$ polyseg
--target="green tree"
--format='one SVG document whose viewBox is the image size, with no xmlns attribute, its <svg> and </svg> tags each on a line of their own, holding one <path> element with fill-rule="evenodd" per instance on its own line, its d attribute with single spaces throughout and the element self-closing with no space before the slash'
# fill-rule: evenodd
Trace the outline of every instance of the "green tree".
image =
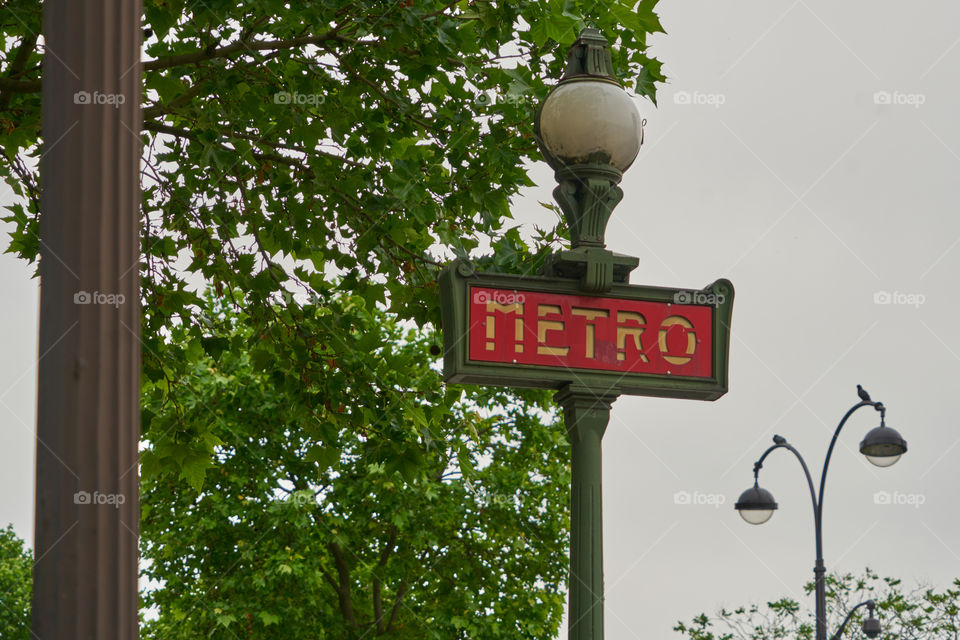
<svg viewBox="0 0 960 640">
<path fill-rule="evenodd" d="M 530 251 L 517 234 L 509 239 L 510 200 L 529 180 L 523 163 L 538 158 L 532 130 L 535 107 L 562 70 L 566 49 L 589 21 L 613 38 L 614 67 L 627 86 L 653 99 L 661 64 L 646 54 L 646 35 L 662 30 L 654 11 L 656 0 L 531 0 L 514 2 L 413 0 L 327 0 L 292 3 L 276 0 L 145 0 L 142 187 L 144 340 L 149 376 L 164 368 L 175 375 L 177 363 L 155 361 L 164 326 L 177 321 L 201 331 L 194 314 L 199 304 L 194 285 L 200 279 L 222 292 L 244 292 L 236 301 L 259 323 L 282 322 L 270 300 L 292 287 L 326 297 L 335 289 L 347 290 L 421 325 L 437 320 L 436 266 L 454 254 L 468 254 L 486 240 L 505 241 L 500 267 L 532 269 Z M 0 127 L 4 132 L 0 172 L 19 198 L 5 219 L 13 225 L 9 250 L 34 261 L 38 254 L 37 223 L 40 179 L 36 165 L 40 141 L 41 1 L 9 0 L 0 11 Z M 303 346 L 303 338 L 292 335 L 286 346 Z M 547 242 L 557 237 L 546 230 L 540 238 Z"/>
<path fill-rule="evenodd" d="M 32 553 L 28 548 L 24 548 L 24 543 L 13 531 L 12 524 L 5 529 L 0 529 L 0 638 L 7 640 L 28 640 L 30 636 L 30 613 L 32 586 Z"/>
<path fill-rule="evenodd" d="M 160 618 L 149 623 L 159 638 L 218 628 L 229 638 L 241 628 L 308 634 L 319 617 L 334 630 L 361 635 L 371 628 L 399 635 L 439 627 L 450 637 L 550 637 L 557 624 L 559 575 L 565 541 L 556 528 L 566 514 L 566 450 L 552 416 L 544 413 L 548 395 L 443 387 L 435 357 L 439 312 L 436 277 L 442 263 L 467 254 L 487 269 L 532 273 L 563 236 L 563 228 L 543 229 L 524 237 L 511 222 L 510 201 L 528 181 L 525 163 L 538 159 L 532 128 L 535 108 L 562 71 L 566 50 L 588 22 L 611 37 L 614 66 L 628 88 L 653 100 L 661 64 L 647 53 L 647 35 L 661 31 L 653 0 L 523 0 L 514 2 L 423 0 L 144 0 L 142 263 L 144 554 L 159 585 L 147 597 Z M 8 250 L 34 262 L 39 256 L 41 1 L 8 0 L 0 10 L 0 174 L 16 194 L 6 219 L 12 229 Z M 291 510 L 276 492 L 315 492 L 317 510 Z M 476 496 L 504 501 L 465 512 Z M 467 541 L 451 542 L 458 527 L 471 527 Z M 313 611 L 336 594 L 335 610 Z M 467 480 L 487 492 L 467 494 Z M 420 578 L 421 568 L 447 577 Z M 519 535 L 523 521 L 538 533 Z M 494 257 L 479 256 L 481 247 L 493 247 Z"/>
<path fill-rule="evenodd" d="M 350 336 L 360 351 L 370 348 L 373 361 L 344 350 L 322 388 L 276 384 L 277 370 L 245 349 L 226 348 L 216 357 L 198 357 L 175 412 L 163 407 L 168 395 L 160 384 L 147 392 L 143 500 L 144 557 L 151 562 L 145 574 L 163 586 L 145 594 L 145 605 L 159 610 L 159 619 L 146 624 L 145 638 L 237 637 L 328 638 L 553 638 L 561 617 L 566 567 L 568 452 L 563 426 L 547 413 L 544 393 L 478 392 L 465 401 L 461 390 L 442 385 L 432 366 L 431 337 L 416 329 L 404 329 L 384 313 L 353 311 Z M 218 334 L 243 345 L 253 332 L 242 316 L 229 316 L 229 307 L 212 302 L 207 318 Z M 363 299 L 343 297 L 305 310 L 297 326 L 317 330 Z M 188 471 L 184 479 L 162 471 L 165 456 L 186 456 L 181 465 L 202 475 L 211 451 L 219 462 L 202 480 Z M 172 344 L 183 338 L 184 328 L 175 328 Z"/>
<path fill-rule="evenodd" d="M 827 575 L 828 638 L 836 632 L 849 611 L 859 603 L 871 599 L 877 603 L 876 615 L 883 629 L 879 640 L 928 640 L 932 638 L 955 639 L 960 637 L 960 579 L 955 580 L 949 589 L 938 590 L 925 586 L 906 588 L 900 579 L 882 578 L 867 568 L 863 575 Z M 782 598 L 776 601 L 729 610 L 722 609 L 712 616 L 702 614 L 687 623 L 679 622 L 674 629 L 690 640 L 746 640 L 813 639 L 815 615 L 791 598 Z M 844 638 L 860 640 L 866 637 L 860 629 L 862 607 L 854 615 L 844 634 Z M 814 584 L 809 582 L 804 588 L 808 595 L 813 594 Z"/>
</svg>

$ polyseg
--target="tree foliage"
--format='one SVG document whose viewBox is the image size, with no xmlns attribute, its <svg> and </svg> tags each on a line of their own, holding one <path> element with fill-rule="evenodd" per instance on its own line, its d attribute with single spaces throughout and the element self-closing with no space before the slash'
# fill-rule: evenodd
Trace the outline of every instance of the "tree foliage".
<svg viewBox="0 0 960 640">
<path fill-rule="evenodd" d="M 863 575 L 844 574 L 827 576 L 827 635 L 831 638 L 850 610 L 859 603 L 872 599 L 877 603 L 876 615 L 882 626 L 881 640 L 928 640 L 932 638 L 953 639 L 960 637 L 960 578 L 949 587 L 940 591 L 927 586 L 905 587 L 900 579 L 882 578 L 867 568 Z M 815 614 L 790 598 L 783 598 L 762 605 L 753 605 L 732 610 L 722 609 L 712 616 L 701 614 L 687 623 L 680 622 L 674 629 L 690 640 L 778 640 L 787 638 L 804 640 L 814 638 Z M 859 626 L 866 611 L 862 608 L 857 611 L 845 630 L 844 638 L 860 640 L 866 637 Z M 814 592 L 813 582 L 804 586 L 808 596 Z"/>
<path fill-rule="evenodd" d="M 430 337 L 415 329 L 405 330 L 382 312 L 353 309 L 348 335 L 359 344 L 338 358 L 324 388 L 276 384 L 277 370 L 246 349 L 226 347 L 217 357 L 199 356 L 178 396 L 183 412 L 168 411 L 165 384 L 148 391 L 143 505 L 144 556 L 152 562 L 146 574 L 163 586 L 146 594 L 146 606 L 159 609 L 160 619 L 147 624 L 144 636 L 159 638 L 225 637 L 358 638 L 365 635 L 398 638 L 548 638 L 555 632 L 562 612 L 567 521 L 568 453 L 563 427 L 546 414 L 543 394 L 476 393 L 464 402 L 462 390 L 440 384 L 429 353 Z M 343 297 L 305 310 L 298 324 L 306 330 L 336 323 L 345 307 L 364 307 L 361 297 Z M 212 299 L 209 320 L 219 335 L 244 345 L 254 330 Z M 157 471 L 167 456 L 182 456 L 183 479 Z M 211 451 L 218 465 L 203 474 Z M 177 328 L 171 344 L 184 338 L 185 329 Z M 184 442 L 196 448 L 184 455 Z"/>
<path fill-rule="evenodd" d="M 661 31 L 653 0 L 454 1 L 438 0 L 144 0 L 142 211 L 143 551 L 154 586 L 147 594 L 149 633 L 165 638 L 267 633 L 281 637 L 358 637 L 371 631 L 396 637 L 491 638 L 551 637 L 558 623 L 567 501 L 566 451 L 543 392 L 512 393 L 442 386 L 436 361 L 439 323 L 438 269 L 453 256 L 470 256 L 486 269 L 530 273 L 565 235 L 560 227 L 523 235 L 511 222 L 510 201 L 528 181 L 525 164 L 538 158 L 532 130 L 535 109 L 563 68 L 566 50 L 584 25 L 595 25 L 611 39 L 615 70 L 629 88 L 652 100 L 663 74 L 647 50 L 647 35 Z M 5 219 L 12 228 L 8 250 L 34 262 L 42 252 L 38 241 L 41 65 L 43 55 L 40 0 L 8 0 L 0 11 L 0 174 L 16 194 Z"/>
<path fill-rule="evenodd" d="M 0 638 L 7 640 L 28 640 L 30 636 L 30 612 L 32 585 L 32 553 L 14 533 L 11 524 L 5 529 L 0 529 Z"/>
<path fill-rule="evenodd" d="M 617 40 L 613 50 L 616 70 L 629 86 L 652 99 L 661 64 L 646 54 L 646 34 L 661 30 L 652 2 L 563 0 L 514 2 L 377 0 L 287 3 L 276 0 L 145 0 L 143 210 L 143 287 L 146 352 L 151 359 L 162 328 L 174 320 L 195 326 L 196 289 L 188 285 L 200 279 L 225 292 L 242 291 L 245 299 L 236 301 L 262 323 L 277 320 L 268 299 L 293 285 L 326 297 L 334 288 L 348 290 L 422 324 L 436 319 L 435 272 L 439 259 L 471 252 L 487 239 L 505 239 L 510 198 L 529 182 L 523 162 L 538 159 L 531 130 L 535 107 L 561 72 L 566 49 L 589 21 Z M 32 261 L 38 256 L 37 212 L 39 185 L 35 164 L 39 146 L 40 1 L 13 0 L 4 5 L 1 127 L 5 128 L 3 175 L 21 198 L 6 219 L 15 225 L 10 249 Z M 520 243 L 500 259 L 509 267 L 522 266 L 528 248 Z"/>
</svg>

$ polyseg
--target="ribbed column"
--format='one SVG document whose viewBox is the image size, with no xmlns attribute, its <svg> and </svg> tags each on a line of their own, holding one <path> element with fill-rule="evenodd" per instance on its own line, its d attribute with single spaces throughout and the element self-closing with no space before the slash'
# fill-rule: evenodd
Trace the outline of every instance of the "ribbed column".
<svg viewBox="0 0 960 640">
<path fill-rule="evenodd" d="M 608 423 L 611 404 L 618 396 L 608 391 L 595 391 L 579 385 L 567 384 L 554 398 L 563 409 L 565 422 L 572 449 L 571 470 L 571 518 L 568 635 L 569 640 L 603 640 L 604 605 L 603 584 L 602 485 L 602 438 Z"/>
<path fill-rule="evenodd" d="M 137 580 L 139 389 L 139 270 L 140 54 L 140 0 L 46 0 L 44 4 L 44 42 L 41 184 L 40 253 L 41 292 L 38 389 L 35 565 L 32 628 L 38 640 L 130 640 L 138 637 Z"/>
</svg>

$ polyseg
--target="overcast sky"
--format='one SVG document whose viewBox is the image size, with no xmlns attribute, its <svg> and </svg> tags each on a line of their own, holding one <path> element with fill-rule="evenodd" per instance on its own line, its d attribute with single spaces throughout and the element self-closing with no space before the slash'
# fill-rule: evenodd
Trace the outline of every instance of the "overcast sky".
<svg viewBox="0 0 960 640">
<path fill-rule="evenodd" d="M 610 249 L 641 257 L 632 283 L 698 288 L 724 276 L 735 284 L 729 394 L 715 402 L 625 397 L 617 401 L 604 439 L 606 624 L 608 640 L 670 638 L 675 621 L 718 608 L 793 596 L 812 608 L 800 587 L 813 576 L 814 546 L 812 509 L 802 469 L 787 451 L 774 452 L 761 473 L 761 484 L 773 492 L 781 508 L 763 527 L 745 524 L 732 507 L 738 495 L 752 483 L 752 466 L 777 433 L 794 443 L 817 476 L 836 423 L 857 400 L 856 383 L 888 406 L 888 422 L 908 440 L 909 452 L 891 469 L 874 468 L 857 451 L 861 438 L 879 422 L 876 412 L 863 408 L 847 423 L 831 462 L 824 511 L 824 545 L 827 570 L 859 572 L 868 566 L 883 574 L 945 586 L 960 575 L 960 519 L 955 492 L 960 478 L 957 385 L 960 380 L 960 289 L 956 284 L 960 261 L 960 73 L 960 4 L 948 3 L 838 2 L 824 0 L 717 2 L 661 2 L 661 18 L 668 33 L 651 41 L 671 80 L 659 93 L 659 107 L 637 101 L 647 122 L 645 146 L 624 180 L 625 199 L 613 213 L 607 236 Z M 522 220 L 547 222 L 549 214 L 534 201 L 550 199 L 552 176 L 542 165 L 535 178 L 542 187 L 520 206 Z M 677 492 L 689 493 L 691 504 L 676 504 Z"/>
<path fill-rule="evenodd" d="M 856 452 L 860 439 L 878 423 L 876 413 L 864 408 L 848 422 L 834 456 L 827 485 L 824 540 L 827 570 L 861 572 L 866 565 L 883 574 L 942 587 L 960 575 L 960 515 L 955 492 L 960 477 L 957 387 L 960 362 L 960 290 L 955 283 L 960 261 L 960 89 L 960 3 L 831 2 L 826 0 L 714 2 L 691 0 L 683 3 L 662 2 L 660 13 L 668 35 L 651 39 L 671 81 L 660 89 L 660 107 L 637 100 L 647 122 L 645 146 L 624 180 L 625 199 L 615 211 L 607 233 L 609 249 L 641 257 L 632 283 L 692 288 L 728 277 L 737 289 L 733 315 L 729 394 L 715 402 L 623 397 L 616 402 L 604 441 L 606 622 L 608 640 L 670 638 L 675 621 L 718 608 L 793 596 L 812 608 L 800 587 L 813 576 L 814 544 L 811 508 L 802 470 L 787 452 L 774 452 L 761 473 L 761 484 L 773 492 L 781 507 L 770 522 L 760 527 L 744 524 L 731 505 L 752 482 L 751 467 L 777 432 L 795 444 L 817 475 L 831 435 L 843 413 L 855 403 L 858 382 L 888 407 L 888 422 L 908 440 L 910 450 L 894 468 L 875 469 Z M 7 254 L 0 258 L 3 303 L 0 307 L 0 527 L 11 521 L 19 535 L 32 540 L 37 286 L 25 264 Z M 515 206 L 523 223 L 553 224 L 551 214 L 536 204 L 550 199 L 552 173 L 542 164 L 533 171 L 539 185 Z"/>
</svg>

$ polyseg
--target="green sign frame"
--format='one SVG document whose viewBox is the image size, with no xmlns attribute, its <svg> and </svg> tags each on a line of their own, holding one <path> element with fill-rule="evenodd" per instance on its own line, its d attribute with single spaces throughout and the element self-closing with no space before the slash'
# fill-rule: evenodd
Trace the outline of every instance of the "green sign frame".
<svg viewBox="0 0 960 640">
<path fill-rule="evenodd" d="M 619 394 L 714 401 L 727 393 L 730 329 L 734 289 L 730 280 L 720 279 L 702 289 L 682 289 L 614 283 L 609 291 L 602 293 L 602 297 L 676 304 L 678 294 L 698 299 L 700 294 L 711 297 L 712 321 L 711 357 L 712 373 L 710 378 L 587 369 L 568 369 L 525 364 L 477 361 L 469 359 L 468 335 L 470 287 L 476 286 L 558 294 L 584 295 L 584 291 L 568 278 L 478 272 L 470 261 L 459 259 L 448 265 L 440 276 L 444 346 L 444 380 L 449 383 L 521 387 L 526 388 L 559 389 L 568 384 L 577 384 L 594 390 Z"/>
</svg>

